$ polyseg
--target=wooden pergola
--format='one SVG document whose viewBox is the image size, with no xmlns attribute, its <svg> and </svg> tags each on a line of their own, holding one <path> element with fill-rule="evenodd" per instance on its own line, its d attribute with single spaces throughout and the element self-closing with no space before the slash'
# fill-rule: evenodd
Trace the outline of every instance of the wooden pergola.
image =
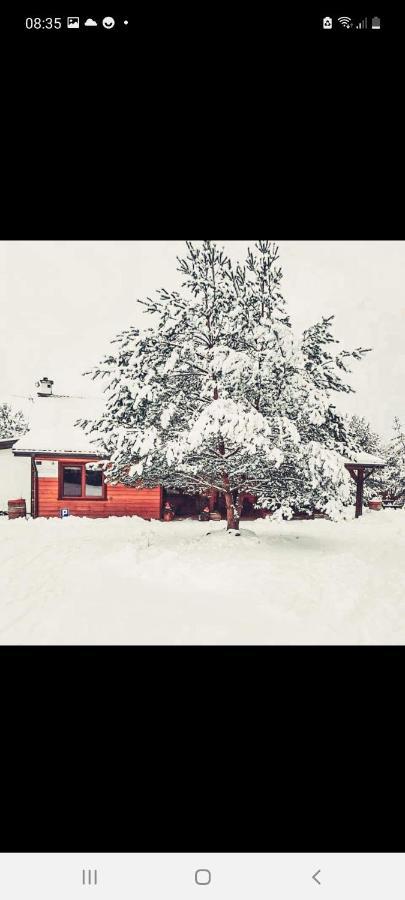
<svg viewBox="0 0 405 900">
<path fill-rule="evenodd" d="M 363 501 L 364 483 L 369 476 L 377 469 L 385 466 L 385 461 L 378 457 L 365 453 L 361 453 L 356 456 L 357 461 L 349 462 L 345 462 L 345 466 L 348 470 L 351 476 L 356 483 L 356 505 L 355 518 L 361 516 L 363 511 Z"/>
</svg>

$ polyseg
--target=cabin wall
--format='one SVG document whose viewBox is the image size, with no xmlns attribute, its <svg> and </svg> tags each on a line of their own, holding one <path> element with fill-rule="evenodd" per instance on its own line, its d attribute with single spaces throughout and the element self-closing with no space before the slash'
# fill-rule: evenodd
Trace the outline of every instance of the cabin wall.
<svg viewBox="0 0 405 900">
<path fill-rule="evenodd" d="M 31 458 L 22 457 L 24 458 L 15 457 L 11 448 L 4 449 L 0 449 L 0 512 L 8 512 L 8 500 L 24 498 L 26 502 L 27 513 L 30 513 L 31 503 Z"/>
<path fill-rule="evenodd" d="M 68 509 L 70 515 L 95 518 L 113 516 L 129 516 L 134 515 L 146 518 L 160 519 L 162 506 L 162 488 L 158 486 L 154 488 L 132 487 L 120 484 L 114 485 L 107 485 L 107 495 L 105 500 L 92 500 L 69 498 L 59 499 L 58 463 L 63 462 L 71 464 L 95 461 L 91 459 L 87 459 L 61 458 L 56 459 L 55 474 L 51 477 L 36 477 L 37 505 L 37 515 L 45 517 L 60 516 L 60 509 Z M 36 461 L 49 458 L 37 456 Z"/>
</svg>

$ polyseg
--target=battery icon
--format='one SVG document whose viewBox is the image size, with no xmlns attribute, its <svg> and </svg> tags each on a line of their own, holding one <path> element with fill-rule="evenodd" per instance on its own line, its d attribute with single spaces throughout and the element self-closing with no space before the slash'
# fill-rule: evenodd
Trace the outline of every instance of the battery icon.
<svg viewBox="0 0 405 900">
<path fill-rule="evenodd" d="M 378 17 L 373 17 L 372 20 L 372 29 L 380 29 L 380 18 Z"/>
</svg>

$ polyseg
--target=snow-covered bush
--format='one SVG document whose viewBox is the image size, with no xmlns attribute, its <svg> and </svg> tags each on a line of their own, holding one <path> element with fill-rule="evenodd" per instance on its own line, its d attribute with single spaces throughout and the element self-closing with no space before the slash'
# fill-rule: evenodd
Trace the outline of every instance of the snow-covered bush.
<svg viewBox="0 0 405 900">
<path fill-rule="evenodd" d="M 9 404 L 5 403 L 0 403 L 0 439 L 10 439 L 25 434 L 28 429 L 28 424 L 20 410 L 13 410 Z"/>
</svg>

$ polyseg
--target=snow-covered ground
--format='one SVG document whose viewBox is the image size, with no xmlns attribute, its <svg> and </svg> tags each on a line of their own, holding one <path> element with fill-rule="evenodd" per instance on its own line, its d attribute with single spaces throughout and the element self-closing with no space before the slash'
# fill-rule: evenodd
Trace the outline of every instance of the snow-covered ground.
<svg viewBox="0 0 405 900">
<path fill-rule="evenodd" d="M 323 520 L 277 523 L 268 519 L 244 523 L 241 538 L 226 534 L 224 523 L 174 522 L 147 522 L 138 518 L 9 520 L 0 516 L 0 644 L 33 644 L 234 644 L 405 643 L 405 510 L 366 511 L 362 519 L 337 524 Z"/>
</svg>

